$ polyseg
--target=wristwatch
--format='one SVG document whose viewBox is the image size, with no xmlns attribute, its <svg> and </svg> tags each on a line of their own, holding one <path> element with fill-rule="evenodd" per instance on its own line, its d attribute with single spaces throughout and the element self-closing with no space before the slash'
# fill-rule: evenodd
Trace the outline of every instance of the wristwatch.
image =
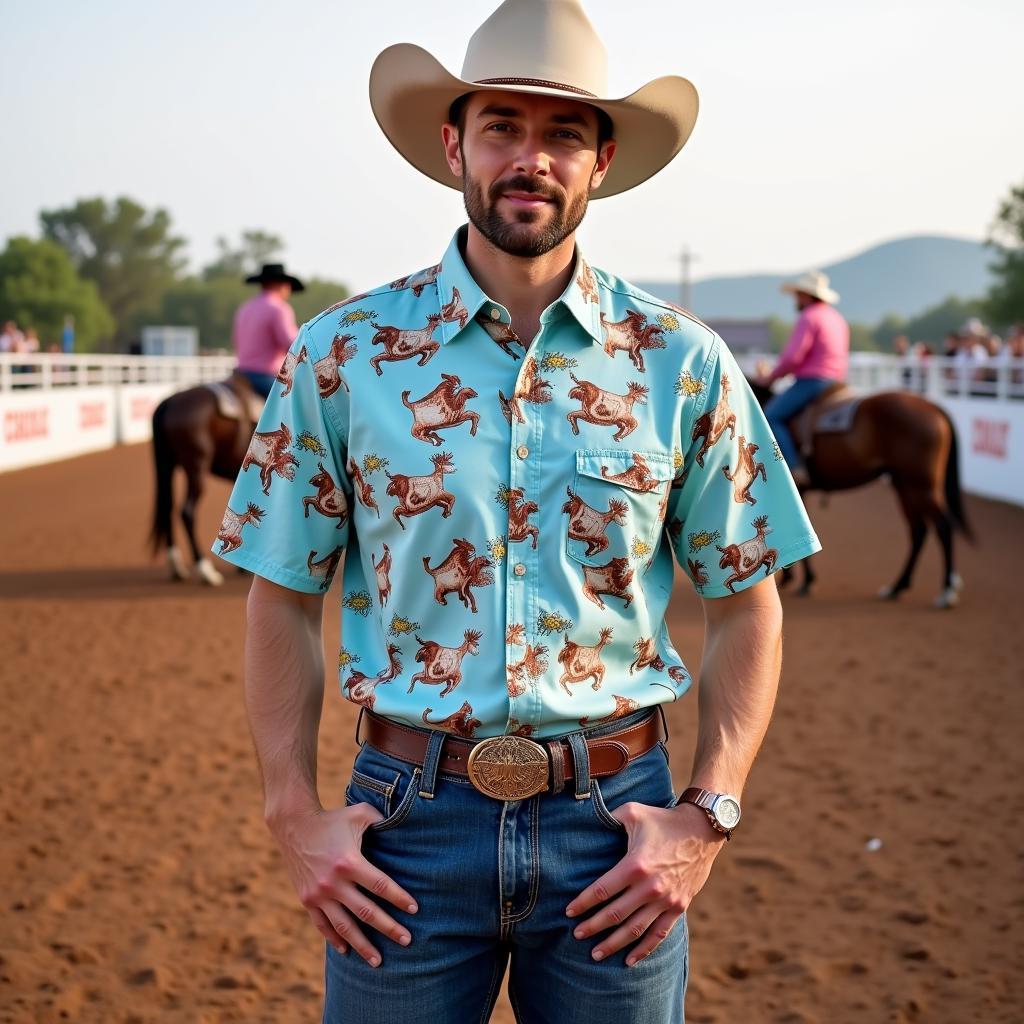
<svg viewBox="0 0 1024 1024">
<path fill-rule="evenodd" d="M 739 799 L 729 794 L 720 794 L 696 787 L 690 787 L 683 791 L 678 802 L 686 802 L 694 804 L 704 810 L 713 829 L 724 834 L 727 840 L 731 839 L 732 833 L 742 817 Z"/>
</svg>

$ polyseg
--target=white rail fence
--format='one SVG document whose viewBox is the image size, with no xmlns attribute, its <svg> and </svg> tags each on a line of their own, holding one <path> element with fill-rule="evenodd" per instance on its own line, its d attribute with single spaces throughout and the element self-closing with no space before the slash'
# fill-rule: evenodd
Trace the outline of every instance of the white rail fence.
<svg viewBox="0 0 1024 1024">
<path fill-rule="evenodd" d="M 150 438 L 152 410 L 166 395 L 186 387 L 227 377 L 234 366 L 230 356 L 169 357 L 47 354 L 34 355 L 0 354 L 0 471 L 52 461 L 122 443 L 142 441 Z M 968 491 L 1024 505 L 1024 359 L 975 362 L 935 357 L 924 360 L 871 353 L 852 353 L 849 380 L 854 387 L 865 392 L 893 389 L 913 390 L 944 406 L 958 430 L 963 484 Z M 754 375 L 759 359 L 771 363 L 775 356 L 745 352 L 736 358 L 746 373 Z"/>
</svg>

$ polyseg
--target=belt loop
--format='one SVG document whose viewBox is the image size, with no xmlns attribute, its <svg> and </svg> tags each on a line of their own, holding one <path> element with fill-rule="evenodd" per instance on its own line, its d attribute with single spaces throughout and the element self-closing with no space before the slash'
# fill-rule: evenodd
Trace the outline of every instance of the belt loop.
<svg viewBox="0 0 1024 1024">
<path fill-rule="evenodd" d="M 550 758 L 552 778 L 551 794 L 558 795 L 565 788 L 565 754 L 561 739 L 556 739 L 546 744 Z"/>
<path fill-rule="evenodd" d="M 583 732 L 570 733 L 566 738 L 571 748 L 574 765 L 574 774 L 576 783 L 575 796 L 577 800 L 587 799 L 591 798 L 591 779 L 588 747 Z"/>
<path fill-rule="evenodd" d="M 447 737 L 446 733 L 440 730 L 431 730 L 428 745 L 424 758 L 420 783 L 419 795 L 427 799 L 433 799 L 436 782 L 436 778 L 443 745 Z"/>
</svg>

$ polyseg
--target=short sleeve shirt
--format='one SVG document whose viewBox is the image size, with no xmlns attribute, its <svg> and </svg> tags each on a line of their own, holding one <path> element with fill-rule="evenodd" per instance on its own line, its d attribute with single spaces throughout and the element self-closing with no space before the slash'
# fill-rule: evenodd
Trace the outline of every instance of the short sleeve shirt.
<svg viewBox="0 0 1024 1024">
<path fill-rule="evenodd" d="M 459 232 L 440 263 L 333 307 L 304 325 L 282 366 L 232 493 L 213 551 L 287 589 L 324 593 L 343 561 L 339 681 L 345 698 L 399 722 L 445 729 L 466 737 L 518 734 L 541 738 L 600 723 L 682 696 L 692 677 L 672 643 L 664 620 L 677 563 L 703 598 L 726 598 L 821 548 L 771 432 L 743 375 L 720 337 L 688 313 L 576 258 L 573 277 L 563 294 L 542 313 L 539 333 L 529 342 L 514 335 L 509 312 L 477 286 L 461 257 Z"/>
</svg>

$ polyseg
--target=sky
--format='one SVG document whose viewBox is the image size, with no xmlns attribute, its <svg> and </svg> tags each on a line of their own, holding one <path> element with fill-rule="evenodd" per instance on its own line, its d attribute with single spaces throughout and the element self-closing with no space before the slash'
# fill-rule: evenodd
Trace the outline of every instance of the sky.
<svg viewBox="0 0 1024 1024">
<path fill-rule="evenodd" d="M 495 0 L 366 3 L 343 0 L 246 1 L 0 0 L 5 57 L 0 66 L 4 145 L 0 168 L 0 241 L 14 234 L 38 235 L 38 213 L 87 197 L 128 195 L 147 207 L 167 208 L 196 268 L 213 258 L 216 239 L 256 227 L 284 237 L 289 270 L 343 281 L 353 292 L 367 289 L 437 260 L 463 216 L 461 196 L 419 175 L 393 150 L 372 119 L 366 87 L 375 54 L 395 41 L 417 42 L 458 74 L 468 38 L 496 5 Z M 623 96 L 658 75 L 679 73 L 697 85 L 701 108 L 695 131 L 679 156 L 655 178 L 623 195 L 592 203 L 579 237 L 589 260 L 630 280 L 678 280 L 683 246 L 695 253 L 694 277 L 753 272 L 792 272 L 844 258 L 880 241 L 920 232 L 983 239 L 1002 197 L 1024 176 L 1024 88 L 1019 53 L 1024 7 L 1018 0 L 864 0 L 857 4 L 737 0 L 729 3 L 586 0 L 585 7 L 609 50 L 611 95 Z"/>
</svg>

